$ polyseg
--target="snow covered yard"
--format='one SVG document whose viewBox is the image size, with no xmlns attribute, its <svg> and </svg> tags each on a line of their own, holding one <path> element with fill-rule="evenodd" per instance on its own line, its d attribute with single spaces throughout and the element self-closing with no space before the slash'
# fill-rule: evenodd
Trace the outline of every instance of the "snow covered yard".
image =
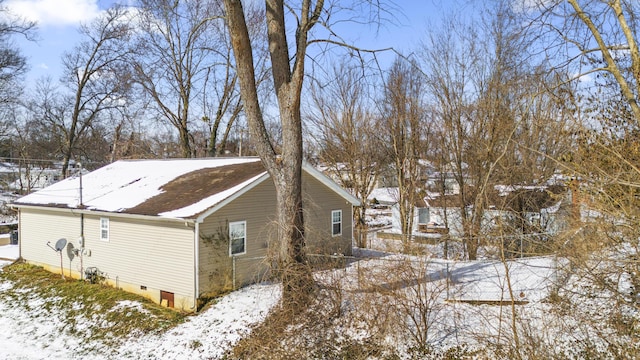
<svg viewBox="0 0 640 360">
<path fill-rule="evenodd" d="M 19 246 L 17 245 L 3 245 L 5 246 L 0 246 L 0 261 L 9 262 L 18 258 L 19 256 Z"/>
<path fill-rule="evenodd" d="M 416 256 L 366 249 L 355 249 L 356 257 L 344 268 L 316 272 L 315 277 L 320 286 L 316 305 L 308 315 L 302 316 L 280 334 L 277 345 L 285 354 L 296 349 L 316 349 L 302 357 L 321 358 L 350 355 L 350 351 L 374 348 L 366 358 L 378 359 L 393 355 L 401 359 L 420 358 L 443 358 L 452 354 L 465 358 L 513 358 L 516 350 L 524 358 L 599 358 L 616 355 L 616 349 L 633 348 L 637 342 L 633 333 L 621 337 L 610 317 L 615 302 L 576 274 L 558 273 L 558 261 L 553 257 L 526 258 L 503 262 L 492 260 L 466 261 L 443 260 L 433 256 Z M 281 287 L 276 284 L 256 284 L 229 294 L 197 315 L 188 317 L 185 322 L 160 333 L 126 337 L 111 345 L 72 332 L 50 299 L 30 294 L 28 289 L 18 288 L 11 281 L 1 280 L 0 288 L 0 359 L 222 359 L 235 344 L 250 333 L 253 326 L 261 323 L 281 298 Z M 74 329 L 89 329 L 101 319 L 76 317 Z M 141 303 L 121 300 L 115 307 L 141 310 Z M 13 303 L 8 293 L 21 291 L 25 304 Z M 627 307 L 627 321 L 640 318 L 633 307 Z M 2 247 L 0 254 L 15 251 Z"/>
<path fill-rule="evenodd" d="M 384 320 L 390 328 L 384 330 L 388 348 L 395 348 L 405 358 L 410 358 L 411 350 L 419 342 L 435 354 L 443 355 L 448 351 L 468 349 L 469 353 L 485 347 L 485 342 L 492 339 L 504 344 L 510 340 L 512 319 L 539 318 L 549 311 L 545 302 L 554 285 L 555 277 L 555 259 L 551 257 L 528 258 L 505 262 L 484 260 L 474 261 L 451 261 L 421 256 L 413 256 L 361 250 L 359 256 L 368 256 L 341 270 L 334 270 L 317 273 L 316 280 L 325 286 L 327 297 L 341 298 L 342 313 L 349 314 L 336 321 L 335 327 L 346 329 L 344 337 L 365 338 L 371 335 L 359 332 L 371 322 Z M 422 356 L 426 353 L 413 353 L 414 356 Z"/>
<path fill-rule="evenodd" d="M 253 285 L 230 295 L 197 316 L 189 317 L 187 321 L 163 334 L 129 338 L 118 347 L 109 347 L 98 342 L 90 341 L 86 342 L 80 337 L 66 332 L 65 327 L 56 314 L 48 312 L 39 307 L 45 303 L 44 299 L 34 298 L 30 300 L 31 310 L 27 311 L 22 307 L 0 301 L 0 326 L 3 330 L 0 339 L 0 359 L 219 359 L 239 339 L 247 332 L 253 323 L 261 321 L 279 298 L 279 287 L 275 285 Z M 0 285 L 0 292 L 10 289 L 12 285 L 5 282 Z M 140 306 L 134 303 L 122 303 L 121 306 Z M 79 319 L 79 321 L 92 321 L 89 319 Z"/>
<path fill-rule="evenodd" d="M 279 301 L 281 290 L 279 285 L 271 284 L 258 284 L 241 289 L 226 296 L 208 309 L 197 315 L 189 318 L 187 322 L 172 329 L 164 334 L 134 339 L 130 339 L 114 351 L 113 359 L 219 359 L 239 340 L 250 331 L 251 326 L 263 320 L 274 305 Z"/>
<path fill-rule="evenodd" d="M 113 346 L 106 345 L 102 342 L 80 333 L 91 329 L 98 322 L 104 322 L 103 326 L 109 326 L 108 322 L 96 316 L 90 319 L 78 315 L 71 322 L 62 318 L 57 300 L 37 295 L 24 288 L 15 288 L 15 283 L 0 279 L 0 359 L 176 359 L 219 359 L 243 336 L 249 331 L 252 325 L 263 320 L 269 311 L 280 299 L 280 286 L 276 284 L 259 284 L 247 287 L 226 296 L 197 315 L 187 317 L 185 322 L 176 326 L 161 334 L 143 335 L 138 336 L 134 334 Z M 141 304 L 133 301 L 121 301 L 112 309 L 104 309 L 105 313 L 123 308 L 144 312 Z M 0 257 L 17 258 L 15 249 L 4 246 L 0 248 Z M 20 305 L 14 301 L 13 291 L 20 293 L 21 297 L 27 300 Z M 78 309 L 89 304 L 76 303 L 72 306 Z M 8 265 L 10 261 L 0 261 L 0 268 Z"/>
</svg>

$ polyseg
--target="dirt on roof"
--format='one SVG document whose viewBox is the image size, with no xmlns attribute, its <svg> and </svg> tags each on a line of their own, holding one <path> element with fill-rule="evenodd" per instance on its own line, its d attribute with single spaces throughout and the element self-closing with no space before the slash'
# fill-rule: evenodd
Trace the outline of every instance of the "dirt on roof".
<svg viewBox="0 0 640 360">
<path fill-rule="evenodd" d="M 264 172 L 265 168 L 259 160 L 255 162 L 229 165 L 212 168 L 205 168 L 190 172 L 179 177 L 164 185 L 160 188 L 163 192 L 132 208 L 127 209 L 121 212 L 126 213 L 144 215 L 157 215 L 162 213 L 180 209 L 193 204 L 203 199 L 214 195 L 231 188 Z M 196 217 L 200 214 L 194 214 L 192 218 Z"/>
</svg>

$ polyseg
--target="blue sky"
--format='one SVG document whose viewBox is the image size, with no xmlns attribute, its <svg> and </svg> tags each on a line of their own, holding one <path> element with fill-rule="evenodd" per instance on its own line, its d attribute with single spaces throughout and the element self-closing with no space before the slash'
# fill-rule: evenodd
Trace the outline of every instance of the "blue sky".
<svg viewBox="0 0 640 360">
<path fill-rule="evenodd" d="M 26 79 L 30 82 L 44 76 L 50 75 L 56 80 L 60 73 L 61 56 L 63 52 L 72 48 L 79 39 L 78 32 L 78 25 L 91 21 L 103 10 L 113 4 L 114 0 L 5 0 L 4 5 L 8 7 L 12 13 L 16 14 L 28 20 L 36 21 L 38 26 L 36 36 L 39 39 L 35 42 L 16 37 L 17 44 L 27 57 L 30 69 Z"/>
<path fill-rule="evenodd" d="M 113 4 L 116 0 L 5 0 L 5 5 L 13 12 L 27 19 L 37 21 L 38 25 L 37 35 L 39 39 L 36 43 L 16 38 L 18 45 L 27 57 L 30 67 L 27 79 L 30 83 L 43 76 L 50 76 L 55 80 L 60 75 L 61 57 L 64 51 L 72 49 L 79 39 L 77 30 L 79 25 L 90 21 L 106 8 Z M 395 2 L 400 12 L 396 12 L 396 19 L 390 21 L 378 29 L 367 25 L 351 26 L 347 27 L 345 36 L 360 46 L 371 48 L 395 47 L 405 52 L 415 49 L 417 45 L 424 37 L 425 30 L 429 21 L 433 23 L 441 15 L 442 3 L 448 4 L 448 1 L 427 0 L 401 0 Z"/>
</svg>

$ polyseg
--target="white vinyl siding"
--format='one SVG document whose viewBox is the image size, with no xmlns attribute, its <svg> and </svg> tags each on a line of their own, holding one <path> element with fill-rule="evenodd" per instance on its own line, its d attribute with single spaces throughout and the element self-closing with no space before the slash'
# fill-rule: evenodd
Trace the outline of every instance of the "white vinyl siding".
<svg viewBox="0 0 640 360">
<path fill-rule="evenodd" d="M 54 245 L 58 239 L 64 238 L 73 243 L 80 233 L 80 215 L 69 212 L 64 212 L 60 211 L 54 216 L 46 212 L 35 210 L 26 211 L 21 209 L 20 214 L 20 238 L 21 256 L 25 259 L 35 263 L 46 264 L 59 269 L 60 263 L 60 255 L 47 246 L 47 241 Z M 64 259 L 63 263 L 67 271 L 70 263 L 66 249 L 62 253 Z"/>
<path fill-rule="evenodd" d="M 178 296 L 193 297 L 193 249 L 193 227 L 187 226 L 182 222 L 146 221 L 146 220 L 110 217 L 109 226 L 109 243 L 101 241 L 97 237 L 92 239 L 87 236 L 87 248 L 91 250 L 91 256 L 84 258 L 85 267 L 93 265 L 113 279 L 141 286 L 173 292 Z M 85 229 L 98 229 L 100 225 L 100 217 L 85 216 Z M 179 309 L 182 304 L 174 304 Z"/>
<path fill-rule="evenodd" d="M 100 218 L 100 240 L 105 241 L 109 241 L 109 218 Z"/>
<path fill-rule="evenodd" d="M 332 235 L 335 236 L 341 236 L 342 234 L 342 210 L 334 210 L 331 212 L 332 226 Z"/>
<path fill-rule="evenodd" d="M 230 256 L 237 255 L 241 255 L 246 253 L 246 221 L 240 221 L 238 222 L 233 222 L 229 223 L 229 237 L 230 241 L 229 252 Z"/>
<path fill-rule="evenodd" d="M 84 214 L 85 248 L 87 252 L 83 259 L 84 268 L 95 267 L 120 286 L 125 283 L 156 289 L 172 292 L 179 296 L 193 299 L 194 293 L 193 258 L 194 260 L 193 227 L 180 222 L 142 220 L 123 217 L 109 217 L 109 243 L 101 240 L 102 216 Z M 48 240 L 53 244 L 58 238 L 65 238 L 77 248 L 81 246 L 76 239 L 79 239 L 81 216 L 72 212 L 23 209 L 21 213 L 21 240 L 23 251 L 23 256 L 27 261 L 49 265 L 57 269 L 60 265 L 59 255 L 45 245 Z M 68 251 L 62 251 L 65 272 L 80 272 L 80 258 L 76 256 L 70 260 Z M 180 308 L 183 304 L 175 303 L 176 308 Z"/>
</svg>

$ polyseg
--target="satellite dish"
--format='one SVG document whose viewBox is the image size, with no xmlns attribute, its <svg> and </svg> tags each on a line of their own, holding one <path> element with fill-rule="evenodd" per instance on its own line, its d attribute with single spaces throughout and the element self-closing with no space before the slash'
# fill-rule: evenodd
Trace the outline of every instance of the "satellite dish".
<svg viewBox="0 0 640 360">
<path fill-rule="evenodd" d="M 72 261 L 77 253 L 77 250 L 72 242 L 68 242 L 67 246 L 66 247 L 67 257 L 68 257 L 70 261 Z"/>
<path fill-rule="evenodd" d="M 59 252 L 60 252 L 63 250 L 67 243 L 67 240 L 64 238 L 58 239 L 55 245 L 55 250 Z"/>
</svg>

